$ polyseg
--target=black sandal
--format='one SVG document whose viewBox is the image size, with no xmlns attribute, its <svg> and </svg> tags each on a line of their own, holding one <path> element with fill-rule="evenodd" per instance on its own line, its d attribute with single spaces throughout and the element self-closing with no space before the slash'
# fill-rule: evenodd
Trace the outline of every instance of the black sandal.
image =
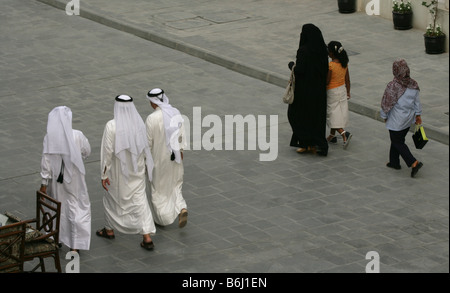
<svg viewBox="0 0 450 293">
<path fill-rule="evenodd" d="M 107 230 L 108 229 L 104 228 L 101 230 L 96 231 L 96 235 L 100 237 L 103 237 L 109 239 L 114 239 L 115 237 L 115 235 L 109 235 L 107 234 Z"/>
<path fill-rule="evenodd" d="M 147 250 L 152 250 L 154 249 L 154 245 L 152 241 L 150 242 L 143 242 L 145 241 L 141 242 L 141 247 L 142 247 Z"/>
</svg>

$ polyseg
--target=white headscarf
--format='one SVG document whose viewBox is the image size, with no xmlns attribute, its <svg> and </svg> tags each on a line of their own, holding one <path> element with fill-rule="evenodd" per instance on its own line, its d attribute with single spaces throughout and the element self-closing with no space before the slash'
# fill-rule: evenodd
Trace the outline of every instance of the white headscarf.
<svg viewBox="0 0 450 293">
<path fill-rule="evenodd" d="M 121 169 L 126 178 L 129 176 L 127 167 L 126 152 L 131 154 L 133 172 L 137 172 L 138 163 L 137 162 L 139 156 L 145 151 L 146 157 L 146 161 L 149 180 L 152 181 L 153 160 L 151 155 L 146 133 L 146 128 L 143 120 L 136 108 L 131 97 L 127 95 L 120 95 L 115 98 L 114 113 L 114 118 L 116 126 L 115 143 L 115 154 L 119 159 L 121 163 Z"/>
<path fill-rule="evenodd" d="M 163 119 L 165 130 L 166 146 L 168 147 L 169 153 L 173 153 L 175 156 L 175 161 L 180 164 L 181 158 L 179 143 L 178 138 L 180 130 L 183 120 L 181 115 L 178 109 L 169 104 L 169 100 L 162 89 L 158 88 L 155 88 L 147 93 L 147 98 L 153 103 L 157 105 L 162 111 L 163 115 Z"/>
<path fill-rule="evenodd" d="M 43 150 L 43 154 L 59 154 L 64 162 L 64 181 L 70 183 L 72 178 L 73 170 L 73 165 L 83 174 L 85 174 L 85 170 L 80 150 L 75 143 L 72 127 L 72 114 L 71 109 L 65 106 L 60 106 L 53 109 L 48 115 L 47 134 L 44 139 Z M 61 162 L 53 162 L 56 164 Z"/>
</svg>

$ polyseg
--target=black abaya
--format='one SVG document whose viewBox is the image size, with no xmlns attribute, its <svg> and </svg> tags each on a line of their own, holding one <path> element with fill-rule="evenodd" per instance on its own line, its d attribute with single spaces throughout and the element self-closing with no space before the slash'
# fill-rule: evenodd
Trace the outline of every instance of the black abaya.
<svg viewBox="0 0 450 293">
<path fill-rule="evenodd" d="M 326 82 L 328 70 L 328 54 L 321 30 L 312 24 L 305 24 L 302 29 L 299 48 L 297 52 L 296 65 L 294 72 L 296 78 L 295 83 L 294 102 L 288 106 L 288 119 L 293 131 L 290 146 L 305 148 L 310 147 L 316 147 L 319 154 L 326 155 L 328 151 L 328 144 L 326 138 L 326 129 L 327 101 Z"/>
</svg>

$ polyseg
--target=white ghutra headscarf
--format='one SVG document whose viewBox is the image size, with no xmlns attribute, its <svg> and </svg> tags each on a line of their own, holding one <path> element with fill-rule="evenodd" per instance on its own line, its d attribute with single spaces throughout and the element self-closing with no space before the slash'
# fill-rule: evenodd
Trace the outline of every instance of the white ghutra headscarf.
<svg viewBox="0 0 450 293">
<path fill-rule="evenodd" d="M 115 142 L 115 154 L 121 163 L 121 170 L 127 180 L 129 176 L 126 157 L 126 152 L 131 153 L 132 168 L 134 172 L 137 172 L 138 163 L 137 162 L 140 155 L 145 151 L 148 177 L 151 182 L 152 178 L 153 162 L 146 134 L 146 128 L 143 120 L 136 108 L 131 97 L 127 95 L 120 95 L 115 98 L 114 113 L 114 118 L 116 127 Z"/>
<path fill-rule="evenodd" d="M 43 153 L 48 154 L 61 155 L 61 162 L 52 160 L 52 172 L 58 172 L 63 169 L 64 175 L 64 181 L 70 183 L 72 178 L 73 170 L 74 165 L 82 174 L 85 174 L 85 169 L 82 158 L 80 149 L 75 143 L 72 125 L 72 114 L 71 109 L 65 106 L 60 106 L 53 109 L 48 115 L 47 132 L 43 144 Z M 59 167 L 64 163 L 63 168 Z"/>
<path fill-rule="evenodd" d="M 162 89 L 158 88 L 155 88 L 147 93 L 147 97 L 150 101 L 158 106 L 162 110 L 163 116 L 163 120 L 165 131 L 166 145 L 170 153 L 175 155 L 175 161 L 180 164 L 181 158 L 179 142 L 178 138 L 183 119 L 178 109 L 169 104 L 169 100 Z"/>
</svg>

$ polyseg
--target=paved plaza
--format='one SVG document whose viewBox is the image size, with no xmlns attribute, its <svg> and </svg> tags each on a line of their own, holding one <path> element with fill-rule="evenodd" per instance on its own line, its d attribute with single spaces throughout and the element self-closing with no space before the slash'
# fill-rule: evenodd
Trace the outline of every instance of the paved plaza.
<svg viewBox="0 0 450 293">
<path fill-rule="evenodd" d="M 379 255 L 381 273 L 449 273 L 449 204 L 448 91 L 449 71 L 448 54 L 425 55 L 421 30 L 394 31 L 391 21 L 359 12 L 347 15 L 339 14 L 335 1 L 316 0 L 312 1 L 245 1 L 80 0 L 82 14 L 69 16 L 64 11 L 67 0 L 0 0 L 0 71 L 1 127 L 0 211 L 8 211 L 26 219 L 34 216 L 36 191 L 40 184 L 40 161 L 48 114 L 55 106 L 69 106 L 73 113 L 73 128 L 83 131 L 91 145 L 92 153 L 85 163 L 87 184 L 92 207 L 92 237 L 90 250 L 81 252 L 80 272 L 85 273 L 364 273 L 368 264 L 367 253 L 373 251 Z M 140 247 L 141 236 L 116 233 L 114 241 L 95 236 L 95 231 L 104 225 L 100 168 L 100 147 L 104 126 L 113 116 L 114 96 L 129 93 L 143 119 L 153 111 L 144 95 L 154 87 L 163 88 L 170 100 L 189 120 L 190 139 L 190 150 L 185 152 L 183 194 L 189 209 L 188 225 L 181 229 L 175 224 L 157 228 L 154 251 L 149 252 Z M 291 130 L 287 118 L 287 107 L 281 100 L 289 73 L 287 63 L 295 58 L 301 26 L 310 21 L 321 28 L 326 41 L 339 40 L 349 52 L 352 93 L 349 131 L 354 135 L 350 146 L 345 150 L 339 145 L 330 145 L 328 156 L 299 155 L 289 145 Z M 406 58 L 411 68 L 411 74 L 421 87 L 422 118 L 430 140 L 423 150 L 415 150 L 409 134 L 407 142 L 415 156 L 425 164 L 415 179 L 406 165 L 399 171 L 386 168 L 389 148 L 389 133 L 377 115 L 385 86 L 392 78 L 392 62 L 399 57 Z M 233 138 L 225 134 L 226 115 L 248 115 L 259 118 L 253 128 L 243 130 L 244 149 L 225 150 L 225 142 Z M 205 149 L 207 134 L 213 128 L 208 117 L 220 117 L 214 150 Z M 266 136 L 266 144 L 257 141 L 253 150 L 251 132 Z M 65 271 L 67 246 L 61 249 L 62 266 Z M 275 160 L 263 161 L 260 156 L 272 152 Z M 196 113 L 201 113 L 201 124 L 195 125 Z"/>
</svg>

